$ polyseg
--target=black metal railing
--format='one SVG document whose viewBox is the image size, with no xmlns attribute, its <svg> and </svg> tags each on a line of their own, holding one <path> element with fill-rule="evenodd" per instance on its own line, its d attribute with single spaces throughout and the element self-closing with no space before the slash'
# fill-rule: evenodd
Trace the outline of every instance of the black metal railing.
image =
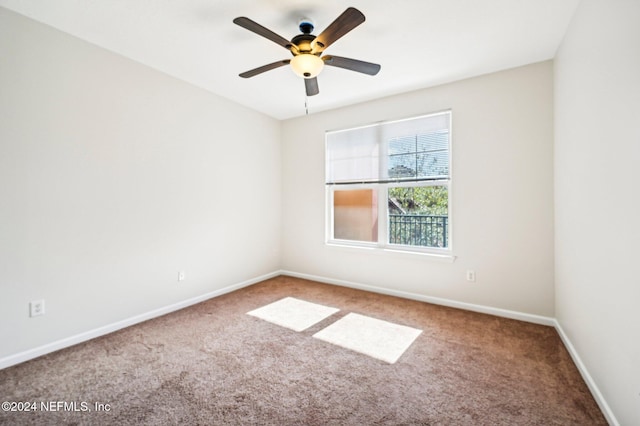
<svg viewBox="0 0 640 426">
<path fill-rule="evenodd" d="M 436 215 L 423 215 L 389 214 L 389 243 L 415 246 L 448 248 L 448 217 Z"/>
</svg>

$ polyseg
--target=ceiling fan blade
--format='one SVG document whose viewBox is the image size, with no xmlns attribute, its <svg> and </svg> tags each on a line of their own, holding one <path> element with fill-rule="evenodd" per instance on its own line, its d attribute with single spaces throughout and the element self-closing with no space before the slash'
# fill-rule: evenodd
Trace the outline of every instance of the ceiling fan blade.
<svg viewBox="0 0 640 426">
<path fill-rule="evenodd" d="M 314 52 L 321 52 L 347 33 L 365 21 L 365 16 L 358 10 L 352 7 L 349 7 L 321 33 L 316 38 L 313 43 L 313 48 Z"/>
<path fill-rule="evenodd" d="M 304 78 L 306 91 L 307 96 L 313 96 L 319 94 L 319 89 L 318 84 L 317 77 L 313 77 L 315 78 Z"/>
<path fill-rule="evenodd" d="M 264 37 L 280 45 L 289 50 L 293 47 L 292 43 L 288 40 L 261 25 L 250 19 L 245 17 L 237 17 L 232 21 L 236 24 L 246 29 Z"/>
<path fill-rule="evenodd" d="M 370 75 L 376 75 L 380 71 L 381 67 L 379 64 L 372 63 L 354 59 L 336 56 L 332 56 L 328 55 L 321 58 L 324 60 L 325 65 L 334 66 Z"/>
<path fill-rule="evenodd" d="M 291 62 L 288 58 L 287 60 L 283 60 L 279 61 L 259 67 L 239 74 L 240 77 L 245 78 L 249 78 L 270 70 L 286 65 L 287 65 Z"/>
</svg>

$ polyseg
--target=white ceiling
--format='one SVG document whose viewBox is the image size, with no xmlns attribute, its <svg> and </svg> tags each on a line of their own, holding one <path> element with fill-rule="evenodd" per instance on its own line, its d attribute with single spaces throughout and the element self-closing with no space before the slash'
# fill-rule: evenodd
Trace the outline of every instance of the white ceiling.
<svg viewBox="0 0 640 426">
<path fill-rule="evenodd" d="M 311 18 L 317 27 L 313 34 L 318 34 L 349 6 L 354 6 L 363 12 L 368 20 L 327 49 L 325 53 L 379 63 L 383 67 L 376 77 L 327 66 L 318 77 L 320 94 L 308 99 L 310 113 L 316 112 L 553 58 L 580 0 L 397 0 L 393 2 L 377 0 L 353 0 L 348 3 L 335 0 L 67 0 L 0 0 L 0 5 L 107 49 L 276 118 L 285 119 L 306 114 L 304 82 L 285 66 L 249 79 L 238 78 L 238 73 L 291 56 L 288 51 L 274 43 L 232 23 L 233 17 L 246 16 L 288 39 L 299 33 L 297 26 L 301 17 Z"/>
</svg>

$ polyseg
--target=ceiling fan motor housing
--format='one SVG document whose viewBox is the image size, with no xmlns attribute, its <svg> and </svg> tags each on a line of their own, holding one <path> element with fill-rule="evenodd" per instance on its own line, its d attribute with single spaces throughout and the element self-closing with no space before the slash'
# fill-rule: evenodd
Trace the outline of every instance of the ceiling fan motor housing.
<svg viewBox="0 0 640 426">
<path fill-rule="evenodd" d="M 309 34 L 299 34 L 294 37 L 291 41 L 297 48 L 297 52 L 291 51 L 295 55 L 301 53 L 311 54 L 310 53 L 319 55 L 321 52 L 315 53 L 312 52 L 312 43 L 316 38 L 316 36 Z"/>
</svg>

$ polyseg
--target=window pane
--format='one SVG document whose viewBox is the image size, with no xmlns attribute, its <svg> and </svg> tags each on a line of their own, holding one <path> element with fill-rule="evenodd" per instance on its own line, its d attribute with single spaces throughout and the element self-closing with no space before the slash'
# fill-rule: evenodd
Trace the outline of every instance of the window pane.
<svg viewBox="0 0 640 426">
<path fill-rule="evenodd" d="M 335 190 L 333 193 L 333 207 L 334 239 L 348 240 L 370 242 L 377 242 L 378 238 L 378 222 L 377 191 L 369 189 L 364 189 L 360 190 Z"/>
<path fill-rule="evenodd" d="M 448 247 L 448 188 L 444 186 L 425 186 L 423 187 L 392 187 L 388 188 L 389 244 L 444 248 Z"/>
<path fill-rule="evenodd" d="M 414 152 L 410 154 L 402 154 L 390 155 L 388 161 L 389 168 L 388 172 L 389 178 L 412 178 L 416 177 L 416 156 Z"/>
<path fill-rule="evenodd" d="M 417 151 L 425 151 L 444 150 L 448 150 L 448 136 L 449 134 L 447 130 L 441 130 L 432 133 L 424 134 L 419 134 L 417 137 Z"/>
<path fill-rule="evenodd" d="M 396 138 L 389 140 L 389 146 L 388 151 L 389 155 L 401 154 L 412 153 L 416 151 L 416 138 L 413 136 L 405 137 Z"/>
<path fill-rule="evenodd" d="M 444 177 L 448 176 L 449 165 L 448 152 L 446 151 L 437 151 L 433 152 L 428 152 L 418 153 L 416 156 L 416 160 L 418 171 L 418 176 Z"/>
<path fill-rule="evenodd" d="M 449 177 L 449 134 L 447 129 L 435 132 L 418 134 L 413 136 L 394 138 L 388 141 L 387 154 L 388 175 L 389 179 L 444 178 Z"/>
</svg>

